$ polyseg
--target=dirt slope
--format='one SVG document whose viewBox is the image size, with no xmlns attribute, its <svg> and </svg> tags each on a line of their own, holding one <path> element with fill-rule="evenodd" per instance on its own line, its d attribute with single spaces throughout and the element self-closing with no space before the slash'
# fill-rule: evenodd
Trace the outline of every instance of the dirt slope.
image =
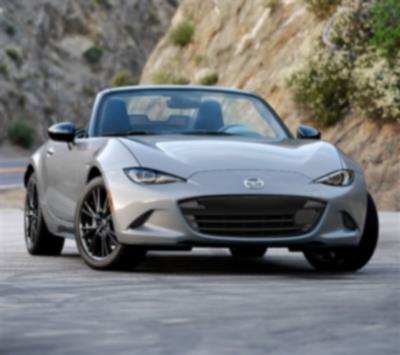
<svg viewBox="0 0 400 355">
<path fill-rule="evenodd" d="M 312 51 L 316 43 L 320 39 L 326 23 L 318 20 L 307 10 L 302 1 L 296 0 L 281 0 L 278 6 L 273 11 L 265 6 L 263 0 L 183 0 L 172 21 L 172 27 L 185 19 L 191 20 L 195 26 L 195 33 L 192 42 L 183 48 L 176 47 L 170 43 L 168 34 L 163 37 L 155 48 L 145 66 L 141 81 L 145 83 L 152 82 L 154 74 L 161 70 L 185 77 L 195 84 L 206 73 L 217 73 L 219 78 L 218 85 L 243 88 L 256 92 L 268 100 L 275 108 L 293 132 L 300 123 L 307 123 L 309 118 L 296 106 L 286 84 L 287 77 L 301 65 L 304 57 Z M 377 200 L 380 209 L 400 209 L 400 124 L 379 124 L 350 113 L 343 121 L 333 127 L 323 130 L 323 139 L 339 144 L 340 148 L 361 163 L 365 169 L 370 190 Z"/>
</svg>

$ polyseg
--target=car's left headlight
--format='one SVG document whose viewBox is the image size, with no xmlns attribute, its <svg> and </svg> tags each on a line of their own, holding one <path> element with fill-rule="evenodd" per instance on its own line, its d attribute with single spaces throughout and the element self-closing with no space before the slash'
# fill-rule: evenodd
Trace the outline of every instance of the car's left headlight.
<svg viewBox="0 0 400 355">
<path fill-rule="evenodd" d="M 155 170 L 146 168 L 136 167 L 134 168 L 125 168 L 124 171 L 128 177 L 130 179 L 134 182 L 140 184 L 163 184 L 186 181 L 179 177 L 162 172 Z"/>
<path fill-rule="evenodd" d="M 326 185 L 337 186 L 347 186 L 351 185 L 354 179 L 354 172 L 351 170 L 346 169 L 342 169 L 342 170 L 335 171 L 319 178 L 314 181 L 316 183 L 321 183 Z"/>
</svg>

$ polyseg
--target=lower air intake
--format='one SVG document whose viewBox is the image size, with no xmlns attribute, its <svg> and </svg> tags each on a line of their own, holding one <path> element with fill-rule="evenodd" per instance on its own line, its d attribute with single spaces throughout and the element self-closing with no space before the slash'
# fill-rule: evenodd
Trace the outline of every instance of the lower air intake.
<svg viewBox="0 0 400 355">
<path fill-rule="evenodd" d="M 323 201 L 300 197 L 274 196 L 251 196 L 235 196 L 205 197 L 180 201 L 179 206 L 186 220 L 191 227 L 198 232 L 212 236 L 261 237 L 280 237 L 295 236 L 307 233 L 314 228 L 320 219 L 325 206 Z"/>
</svg>

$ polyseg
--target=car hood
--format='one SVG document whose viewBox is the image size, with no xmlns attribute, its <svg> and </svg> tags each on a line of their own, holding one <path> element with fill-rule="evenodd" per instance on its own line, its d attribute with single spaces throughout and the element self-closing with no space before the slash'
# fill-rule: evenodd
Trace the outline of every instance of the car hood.
<svg viewBox="0 0 400 355">
<path fill-rule="evenodd" d="M 342 167 L 339 153 L 335 146 L 325 142 L 312 140 L 300 140 L 288 139 L 280 141 L 269 141 L 265 139 L 253 139 L 242 137 L 216 137 L 158 136 L 145 136 L 147 137 L 124 138 L 120 140 L 129 149 L 141 166 L 167 172 L 187 178 L 196 172 L 218 170 L 270 170 L 292 172 L 315 178 L 338 169 Z"/>
</svg>

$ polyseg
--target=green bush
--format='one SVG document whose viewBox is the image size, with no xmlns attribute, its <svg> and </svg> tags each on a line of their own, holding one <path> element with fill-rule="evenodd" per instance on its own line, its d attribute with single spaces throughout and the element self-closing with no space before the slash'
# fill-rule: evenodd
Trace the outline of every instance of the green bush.
<svg viewBox="0 0 400 355">
<path fill-rule="evenodd" d="M 196 54 L 198 55 L 195 55 L 193 59 L 196 66 L 200 66 L 200 65 L 205 63 L 207 60 L 207 56 L 200 54 Z"/>
<path fill-rule="evenodd" d="M 350 108 L 371 119 L 382 120 L 400 121 L 400 2 L 396 0 L 365 1 L 361 0 L 347 0 L 345 9 L 336 20 L 330 34 L 330 38 L 336 47 L 333 51 L 331 48 L 322 48 L 318 50 L 316 55 L 308 59 L 303 69 L 293 75 L 289 80 L 289 85 L 294 94 L 296 102 L 319 122 L 325 125 L 335 124 Z"/>
<path fill-rule="evenodd" d="M 333 43 L 341 49 L 350 51 L 357 56 L 371 51 L 371 45 L 381 51 L 381 53 L 389 59 L 397 55 L 400 48 L 400 2 L 396 0 L 383 0 L 371 2 L 367 2 L 362 0 L 352 0 L 346 9 L 335 22 L 330 36 Z"/>
<path fill-rule="evenodd" d="M 366 3 L 361 0 L 357 0 L 351 3 L 353 5 L 340 14 L 339 18 L 335 22 L 330 34 L 331 40 L 336 46 L 342 50 L 351 51 L 356 56 L 363 53 L 368 49 L 372 34 L 372 25 L 370 9 L 370 4 Z"/>
<path fill-rule="evenodd" d="M 357 60 L 353 74 L 352 91 L 351 89 L 350 99 L 353 107 L 367 117 L 376 120 L 389 120 L 400 121 L 400 58 L 394 63 L 390 63 L 383 57 L 374 52 L 363 55 Z"/>
<path fill-rule="evenodd" d="M 335 12 L 337 7 L 342 3 L 342 0 L 305 0 L 306 3 L 308 8 L 313 14 L 319 18 L 324 19 L 330 16 Z"/>
<path fill-rule="evenodd" d="M 340 120 L 349 109 L 350 105 L 349 100 L 349 90 L 351 78 L 351 62 L 348 56 L 345 52 L 333 52 L 322 50 L 317 51 L 317 54 L 307 59 L 305 66 L 290 77 L 288 84 L 294 95 L 295 100 L 311 117 L 317 124 L 325 126 L 333 124 Z"/>
<path fill-rule="evenodd" d="M 34 142 L 34 137 L 35 135 L 33 127 L 27 120 L 21 119 L 12 122 L 9 128 L 8 133 L 9 138 L 12 143 L 20 146 L 27 149 L 31 148 Z"/>
<path fill-rule="evenodd" d="M 95 96 L 96 93 L 93 87 L 89 84 L 84 84 L 86 85 L 83 85 L 81 90 L 82 94 L 88 97 L 92 97 Z"/>
<path fill-rule="evenodd" d="M 9 22 L 5 22 L 4 26 L 4 30 L 7 35 L 11 37 L 15 35 L 16 34 L 16 30 L 13 24 Z"/>
<path fill-rule="evenodd" d="M 160 69 L 152 74 L 151 78 L 153 83 L 156 84 L 165 84 L 182 85 L 186 85 L 190 83 L 190 81 L 188 78 L 181 76 L 177 76 L 173 73 L 164 69 Z"/>
<path fill-rule="evenodd" d="M 90 64 L 92 65 L 97 64 L 101 59 L 103 54 L 103 50 L 101 47 L 95 46 L 93 46 L 88 49 L 84 51 L 82 55 L 85 60 Z"/>
<path fill-rule="evenodd" d="M 155 84 L 166 84 L 170 83 L 171 78 L 171 74 L 165 70 L 163 69 L 161 69 L 151 74 L 151 81 Z"/>
<path fill-rule="evenodd" d="M 6 55 L 17 64 L 20 64 L 22 60 L 21 61 L 21 56 L 19 51 L 15 48 L 6 48 L 5 51 Z"/>
<path fill-rule="evenodd" d="M 267 8 L 271 9 L 272 12 L 278 5 L 279 3 L 279 0 L 262 0 L 262 5 Z"/>
<path fill-rule="evenodd" d="M 104 9 L 109 9 L 113 7 L 111 5 L 109 1 L 110 0 L 93 0 L 94 4 L 95 4 L 99 6 L 106 8 Z"/>
<path fill-rule="evenodd" d="M 199 84 L 204 85 L 214 85 L 218 83 L 219 78 L 218 73 L 211 73 L 204 76 L 199 80 Z"/>
<path fill-rule="evenodd" d="M 174 85 L 186 85 L 190 84 L 190 80 L 188 78 L 181 76 L 177 76 L 172 78 L 170 83 Z"/>
<path fill-rule="evenodd" d="M 169 35 L 169 38 L 172 44 L 177 45 L 175 46 L 183 47 L 190 43 L 194 34 L 195 29 L 193 24 L 189 21 L 185 20 L 173 28 L 172 29 Z"/>
<path fill-rule="evenodd" d="M 383 51 L 386 56 L 390 57 L 399 53 L 400 45 L 400 2 L 397 0 L 380 0 L 374 2 L 371 10 L 372 16 L 372 21 L 373 33 L 372 44 Z"/>
<path fill-rule="evenodd" d="M 113 77 L 111 81 L 111 85 L 114 87 L 124 86 L 137 85 L 138 83 L 138 79 L 134 78 L 130 71 L 123 69 L 116 73 Z"/>
<path fill-rule="evenodd" d="M 6 78 L 8 78 L 8 69 L 6 65 L 2 63 L 0 65 L 0 74 L 1 74 Z"/>
</svg>

